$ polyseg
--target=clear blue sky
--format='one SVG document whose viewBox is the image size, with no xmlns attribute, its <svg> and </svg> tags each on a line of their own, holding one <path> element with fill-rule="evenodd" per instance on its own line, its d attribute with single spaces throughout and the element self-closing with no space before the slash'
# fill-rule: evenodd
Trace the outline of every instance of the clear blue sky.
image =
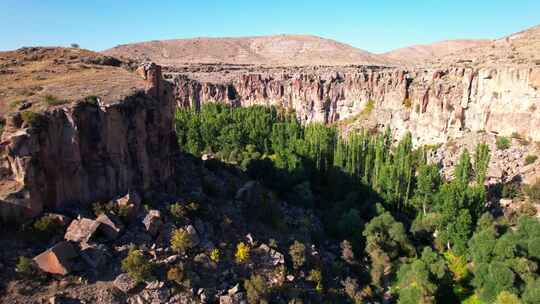
<svg viewBox="0 0 540 304">
<path fill-rule="evenodd" d="M 148 1 L 130 0 L 0 0 L 0 51 L 33 45 L 58 45 L 65 46 L 76 42 L 82 47 L 94 50 L 101 50 L 120 44 L 148 40 L 182 38 L 201 36 L 241 36 L 291 33 L 300 34 L 311 34 L 338 40 L 372 52 L 381 52 L 413 44 L 428 43 L 446 39 L 463 38 L 496 38 L 540 23 L 540 0 L 385 0 L 372 1 L 362 0 L 339 1 L 335 0 L 275 0 L 271 1 L 251 0 L 225 0 L 221 1 L 185 0 L 170 1 L 166 0 Z"/>
</svg>

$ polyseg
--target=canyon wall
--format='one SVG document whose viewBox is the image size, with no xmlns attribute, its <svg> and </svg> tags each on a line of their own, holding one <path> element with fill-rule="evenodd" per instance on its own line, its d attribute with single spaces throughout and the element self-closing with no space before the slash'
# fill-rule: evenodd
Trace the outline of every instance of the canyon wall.
<svg viewBox="0 0 540 304">
<path fill-rule="evenodd" d="M 32 117 L 18 113 L 7 118 L 0 148 L 1 197 L 0 210 L 2 217 L 20 219 L 38 215 L 44 209 L 52 209 L 67 206 L 71 203 L 91 203 L 112 198 L 132 190 L 142 191 L 151 187 L 164 186 L 175 187 L 170 180 L 174 173 L 174 156 L 179 152 L 173 126 L 174 101 L 169 83 L 162 80 L 160 67 L 150 64 L 140 68 L 138 72 L 146 81 L 146 89 L 115 102 L 104 104 L 98 99 L 83 101 L 64 107 L 51 109 L 43 113 L 34 113 Z"/>
<path fill-rule="evenodd" d="M 294 109 L 299 119 L 305 122 L 319 122 L 330 123 L 345 119 L 349 121 L 367 118 L 377 127 L 389 126 L 399 135 L 411 130 L 417 144 L 445 142 L 449 137 L 458 137 L 467 132 L 485 131 L 508 136 L 514 133 L 536 141 L 540 139 L 540 131 L 536 126 L 540 125 L 540 77 L 540 67 L 521 67 L 477 68 L 455 67 L 447 69 L 427 69 L 408 71 L 396 69 L 373 69 L 359 68 L 354 71 L 323 73 L 301 73 L 288 70 L 278 73 L 253 73 L 235 76 L 225 83 L 215 83 L 193 80 L 184 75 L 176 75 L 173 79 L 178 106 L 198 108 L 204 102 L 222 102 L 237 106 L 262 105 L 273 105 Z"/>
</svg>

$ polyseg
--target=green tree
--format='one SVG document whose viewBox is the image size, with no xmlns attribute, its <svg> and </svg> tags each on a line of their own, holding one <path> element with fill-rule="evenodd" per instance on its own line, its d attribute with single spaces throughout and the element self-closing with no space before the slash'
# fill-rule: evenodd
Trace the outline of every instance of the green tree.
<svg viewBox="0 0 540 304">
<path fill-rule="evenodd" d="M 442 181 L 439 171 L 439 169 L 436 165 L 432 165 L 424 164 L 419 167 L 416 188 L 414 192 L 413 204 L 417 210 L 421 210 L 424 217 L 430 209 L 429 206 L 433 204 L 435 200 L 435 196 L 437 193 Z"/>
<path fill-rule="evenodd" d="M 378 287 L 385 288 L 389 285 L 389 279 L 394 270 L 396 259 L 402 255 L 409 256 L 413 256 L 415 251 L 408 238 L 402 223 L 396 221 L 390 213 L 386 212 L 370 220 L 362 234 L 366 239 L 366 245 L 365 250 L 371 260 L 371 275 L 373 284 Z"/>
<path fill-rule="evenodd" d="M 474 166 L 475 178 L 476 182 L 478 186 L 484 185 L 490 158 L 490 153 L 488 145 L 484 143 L 477 145 L 476 149 Z"/>
<path fill-rule="evenodd" d="M 536 279 L 536 280 L 532 282 L 527 285 L 525 291 L 523 292 L 522 299 L 524 304 L 539 304 L 540 302 L 540 279 Z"/>
</svg>

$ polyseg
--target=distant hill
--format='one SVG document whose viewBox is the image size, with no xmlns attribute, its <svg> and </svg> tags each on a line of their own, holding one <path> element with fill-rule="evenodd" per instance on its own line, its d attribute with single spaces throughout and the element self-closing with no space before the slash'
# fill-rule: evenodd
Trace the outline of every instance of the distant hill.
<svg viewBox="0 0 540 304">
<path fill-rule="evenodd" d="M 489 44 L 465 49 L 461 51 L 457 51 L 438 58 L 434 63 L 441 65 L 446 65 L 450 63 L 463 62 L 470 62 L 479 65 L 506 65 L 525 64 L 540 65 L 540 24 L 528 29 L 491 41 Z"/>
<path fill-rule="evenodd" d="M 402 64 L 420 64 L 438 57 L 442 57 L 465 49 L 485 46 L 489 45 L 493 41 L 486 39 L 462 39 L 458 40 L 450 40 L 438 42 L 430 44 L 414 45 L 409 47 L 401 48 L 382 54 L 385 57 L 391 60 L 396 61 Z"/>
<path fill-rule="evenodd" d="M 150 59 L 159 64 L 175 66 L 192 63 L 215 63 L 295 66 L 328 65 L 351 65 L 355 64 L 370 65 L 392 65 L 392 61 L 378 55 L 332 40 L 310 35 L 278 35 L 274 36 L 247 37 L 237 38 L 200 38 L 153 41 L 121 45 L 102 52 L 108 55 L 129 58 L 137 60 L 145 60 Z"/>
</svg>

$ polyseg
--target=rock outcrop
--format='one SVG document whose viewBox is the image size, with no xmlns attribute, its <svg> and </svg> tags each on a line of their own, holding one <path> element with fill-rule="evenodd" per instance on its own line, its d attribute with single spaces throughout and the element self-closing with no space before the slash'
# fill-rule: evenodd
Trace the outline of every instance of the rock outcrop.
<svg viewBox="0 0 540 304">
<path fill-rule="evenodd" d="M 145 190 L 151 187 L 163 186 L 174 187 L 169 181 L 174 173 L 174 156 L 179 152 L 173 126 L 174 104 L 169 83 L 161 79 L 161 67 L 148 63 L 136 70 L 145 80 L 145 89 L 114 102 L 104 103 L 98 98 L 84 100 L 73 104 L 55 108 L 42 112 L 18 112 L 8 117 L 0 146 L 0 168 L 1 182 L 0 213 L 2 217 L 18 219 L 37 215 L 45 208 L 58 208 L 71 204 L 85 204 L 110 199 L 125 194 L 130 190 Z"/>
<path fill-rule="evenodd" d="M 221 102 L 237 106 L 262 105 L 274 105 L 295 110 L 297 117 L 304 122 L 319 122 L 330 123 L 346 119 L 370 118 L 374 127 L 390 126 L 399 136 L 410 130 L 416 143 L 441 143 L 452 137 L 460 137 L 464 132 L 486 131 L 501 135 L 517 133 L 526 138 L 540 141 L 540 131 L 537 127 L 540 123 L 540 73 L 540 68 L 532 66 L 501 67 L 497 68 L 457 66 L 445 69 L 422 69 L 410 71 L 398 69 L 366 68 L 346 69 L 344 73 L 338 69 L 331 73 L 295 73 L 291 70 L 270 73 L 238 74 L 225 83 L 213 83 L 194 80 L 182 75 L 173 76 L 176 100 L 179 106 L 199 108 L 202 102 Z"/>
</svg>

